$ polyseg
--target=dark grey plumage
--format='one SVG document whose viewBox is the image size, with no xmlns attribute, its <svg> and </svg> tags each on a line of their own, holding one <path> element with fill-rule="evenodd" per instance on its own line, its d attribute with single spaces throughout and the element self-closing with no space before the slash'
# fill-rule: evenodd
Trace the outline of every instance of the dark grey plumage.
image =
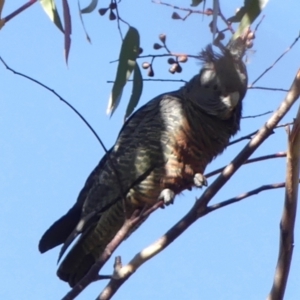
<svg viewBox="0 0 300 300">
<path fill-rule="evenodd" d="M 82 233 L 80 238 L 61 263 L 57 275 L 73 286 L 85 275 L 123 224 L 125 218 L 122 198 L 125 198 L 126 215 L 130 216 L 136 208 L 153 205 L 158 199 L 163 199 L 166 204 L 173 202 L 175 195 L 194 186 L 201 186 L 207 184 L 203 174 L 208 163 L 225 149 L 230 138 L 239 130 L 243 99 L 247 89 L 247 75 L 246 68 L 242 60 L 245 49 L 242 40 L 237 40 L 222 48 L 219 54 L 213 51 L 212 46 L 208 46 L 200 55 L 200 59 L 203 64 L 201 71 L 179 90 L 159 95 L 135 112 L 126 122 L 122 128 L 115 144 L 103 158 L 89 177 L 75 204 L 68 213 L 52 225 L 45 233 L 41 239 L 39 246 L 40 251 L 44 252 L 64 242 L 63 252 L 78 233 Z"/>
</svg>

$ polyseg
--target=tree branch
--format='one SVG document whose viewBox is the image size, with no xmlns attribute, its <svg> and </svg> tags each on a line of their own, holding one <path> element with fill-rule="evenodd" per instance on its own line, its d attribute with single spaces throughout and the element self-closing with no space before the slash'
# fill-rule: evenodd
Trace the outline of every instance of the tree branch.
<svg viewBox="0 0 300 300">
<path fill-rule="evenodd" d="M 239 142 L 243 140 L 248 140 L 252 138 L 258 131 L 258 130 L 255 131 L 242 137 L 232 141 L 228 144 L 229 146 Z M 287 123 L 275 126 L 274 130 L 275 129 L 276 129 L 288 126 L 293 124 L 293 122 L 288 122 L 290 123 Z"/>
<path fill-rule="evenodd" d="M 115 294 L 118 289 L 138 268 L 144 263 L 152 257 L 159 249 L 159 243 L 155 242 L 134 256 L 134 257 L 126 266 L 122 266 L 119 256 L 115 259 L 118 260 L 117 268 L 115 263 L 114 272 L 112 277 L 108 284 L 103 290 L 96 300 L 106 300 L 110 299 Z M 200 218 L 216 210 L 224 207 L 241 201 L 252 196 L 264 191 L 276 189 L 285 187 L 285 182 L 280 183 L 276 183 L 272 184 L 264 185 L 240 195 L 221 202 L 207 207 L 199 217 Z"/>
<path fill-rule="evenodd" d="M 29 0 L 29 1 L 16 10 L 12 13 L 3 18 L 3 19 L 5 22 L 6 23 L 13 18 L 26 9 L 29 8 L 29 7 L 39 1 L 37 0 Z"/>
<path fill-rule="evenodd" d="M 206 212 L 208 204 L 216 194 L 254 151 L 271 135 L 273 130 L 280 121 L 289 110 L 300 95 L 300 69 L 286 97 L 279 107 L 267 122 L 228 166 L 223 171 L 215 181 L 207 188 L 199 199 L 197 199 L 195 204 L 190 211 L 159 239 L 136 255 L 130 263 L 119 270 L 118 275 L 114 274 L 114 276 L 97 299 L 105 300 L 110 298 L 118 289 L 133 273 L 140 266 L 146 261 L 153 257 L 163 250 L 168 246 L 177 238 L 191 225 Z"/>
<path fill-rule="evenodd" d="M 288 132 L 287 170 L 286 173 L 286 188 L 285 199 L 282 216 L 280 224 L 280 238 L 279 255 L 272 288 L 268 296 L 267 300 L 278 300 L 283 299 L 290 268 L 294 244 L 294 228 L 296 215 L 298 192 L 299 170 L 300 150 L 300 106 L 291 133 Z"/>
<path fill-rule="evenodd" d="M 99 280 L 99 276 L 98 274 L 101 269 L 116 249 L 120 244 L 130 233 L 137 225 L 141 223 L 152 213 L 157 209 L 163 206 L 163 201 L 159 201 L 153 206 L 146 210 L 141 209 L 137 209 L 130 218 L 125 221 L 122 227 L 111 241 L 106 247 L 104 251 L 101 255 L 98 260 L 84 277 L 61 299 L 64 300 L 71 300 L 78 296 L 89 284 L 95 281 Z M 107 278 L 107 276 L 100 276 L 101 279 Z"/>
<path fill-rule="evenodd" d="M 264 90 L 273 91 L 277 91 L 288 92 L 288 90 L 287 89 L 279 88 L 264 87 L 258 86 L 249 86 L 248 89 L 257 89 Z"/>
<path fill-rule="evenodd" d="M 297 37 L 295 39 L 293 43 L 277 58 L 271 66 L 269 66 L 266 70 L 262 72 L 262 74 L 257 77 L 248 88 L 252 88 L 254 84 L 258 81 L 269 71 L 275 66 L 278 62 L 279 61 L 289 52 L 298 41 L 300 37 L 300 32 Z"/>
<path fill-rule="evenodd" d="M 124 203 L 125 199 L 121 182 L 117 169 L 109 154 L 107 149 L 102 141 L 94 129 L 78 110 L 66 100 L 63 98 L 55 91 L 46 85 L 35 79 L 29 76 L 22 73 L 16 71 L 8 66 L 1 56 L 0 55 L 0 60 L 6 68 L 7 69 L 13 73 L 20 76 L 25 78 L 41 86 L 52 93 L 61 101 L 69 107 L 86 125 L 91 131 L 94 135 L 107 155 L 109 161 L 110 161 L 119 186 L 120 193 L 120 197 L 121 197 Z"/>
<path fill-rule="evenodd" d="M 6 68 L 6 69 L 10 71 L 14 74 L 25 78 L 41 86 L 52 93 L 61 101 L 69 107 L 85 124 L 90 130 L 96 138 L 102 147 L 106 154 L 108 152 L 104 144 L 96 132 L 86 119 L 85 119 L 79 111 L 66 100 L 60 96 L 57 92 L 46 85 L 35 79 L 29 76 L 19 72 L 15 70 L 8 66 L 1 56 L 0 55 L 0 60 Z"/>
<path fill-rule="evenodd" d="M 251 163 L 265 160 L 270 159 L 286 157 L 286 152 L 278 152 L 278 153 L 266 155 L 247 160 L 243 163 L 244 165 L 247 164 Z M 206 174 L 205 175 L 206 178 L 208 178 L 222 172 L 222 170 L 226 167 L 222 167 L 220 168 L 219 168 Z"/>
</svg>

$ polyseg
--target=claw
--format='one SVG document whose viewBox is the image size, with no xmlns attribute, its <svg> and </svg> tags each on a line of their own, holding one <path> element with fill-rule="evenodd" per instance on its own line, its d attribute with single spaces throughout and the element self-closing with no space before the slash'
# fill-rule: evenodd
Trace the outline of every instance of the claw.
<svg viewBox="0 0 300 300">
<path fill-rule="evenodd" d="M 196 173 L 194 176 L 194 183 L 196 187 L 198 187 L 207 186 L 208 184 L 206 177 L 202 174 L 200 173 Z"/>
<path fill-rule="evenodd" d="M 173 204 L 175 196 L 176 196 L 174 192 L 170 189 L 166 188 L 167 189 L 163 189 L 160 194 L 158 198 L 158 200 L 163 200 L 165 205 Z"/>
</svg>

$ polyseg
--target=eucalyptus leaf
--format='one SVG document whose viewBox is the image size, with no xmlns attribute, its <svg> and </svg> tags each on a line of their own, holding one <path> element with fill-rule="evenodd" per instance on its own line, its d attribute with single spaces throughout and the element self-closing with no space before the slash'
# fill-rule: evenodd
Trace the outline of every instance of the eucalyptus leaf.
<svg viewBox="0 0 300 300">
<path fill-rule="evenodd" d="M 65 53 L 65 57 L 66 63 L 68 63 L 69 51 L 70 51 L 71 43 L 71 37 L 72 29 L 71 22 L 71 18 L 68 1 L 66 0 L 62 0 L 63 6 L 64 25 L 65 29 L 64 34 Z"/>
<path fill-rule="evenodd" d="M 141 72 L 138 64 L 135 65 L 133 80 L 133 83 L 132 92 L 127 108 L 125 116 L 125 119 L 131 115 L 135 108 L 138 103 L 142 93 L 143 87 L 143 80 Z"/>
<path fill-rule="evenodd" d="M 55 2 L 54 0 L 40 0 L 42 7 L 50 19 L 57 27 L 60 30 L 64 33 L 64 30 L 56 7 Z"/>
<path fill-rule="evenodd" d="M 233 37 L 233 39 L 235 39 L 240 36 L 244 33 L 245 29 L 249 27 L 259 15 L 262 11 L 268 2 L 268 0 L 246 0 L 245 3 L 244 10 L 245 8 L 245 13 L 241 21 L 238 29 L 235 33 Z"/>
<path fill-rule="evenodd" d="M 202 0 L 192 0 L 192 2 L 191 6 L 193 7 L 197 6 L 204 1 Z"/>
<path fill-rule="evenodd" d="M 140 40 L 138 31 L 134 27 L 130 27 L 123 41 L 120 52 L 119 58 L 119 62 L 117 70 L 116 77 L 114 83 L 109 100 L 107 111 L 107 115 L 108 114 L 112 115 L 119 103 L 123 89 L 128 80 L 136 65 L 136 59 L 139 54 L 139 46 Z"/>
<path fill-rule="evenodd" d="M 83 13 L 81 14 L 90 13 L 95 10 L 96 6 L 97 8 L 98 0 L 92 0 L 90 4 L 79 12 Z"/>
</svg>

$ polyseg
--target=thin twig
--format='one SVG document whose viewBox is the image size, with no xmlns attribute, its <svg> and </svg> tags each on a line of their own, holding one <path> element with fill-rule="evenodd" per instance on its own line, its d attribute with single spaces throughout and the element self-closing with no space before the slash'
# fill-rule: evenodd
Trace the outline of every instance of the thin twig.
<svg viewBox="0 0 300 300">
<path fill-rule="evenodd" d="M 79 111 L 66 100 L 60 96 L 57 92 L 52 89 L 39 81 L 29 76 L 14 70 L 14 69 L 10 68 L 2 58 L 0 55 L 0 60 L 8 70 L 15 74 L 25 78 L 41 86 L 55 95 L 60 100 L 68 106 L 86 125 L 91 131 L 94 135 L 100 144 L 106 154 L 108 158 L 108 160 L 111 164 L 114 173 L 119 186 L 120 196 L 121 197 L 123 202 L 125 201 L 125 198 L 121 181 L 116 167 L 108 152 L 108 151 L 104 144 L 96 132 L 86 119 L 85 119 Z"/>
<path fill-rule="evenodd" d="M 124 38 L 123 37 L 122 30 L 121 32 L 120 20 L 121 22 L 118 8 L 118 2 L 115 0 L 113 0 L 113 2 L 116 6 L 115 11 L 116 9 L 117 20 L 117 24 L 119 33 L 122 41 L 123 41 Z"/>
<path fill-rule="evenodd" d="M 298 41 L 300 37 L 300 32 L 292 44 L 278 57 L 272 65 L 268 67 L 265 71 L 254 80 L 250 86 L 250 88 L 258 81 L 270 70 L 277 64 L 277 62 L 281 60 L 293 47 Z"/>
<path fill-rule="evenodd" d="M 232 141 L 228 144 L 229 146 L 244 140 L 248 140 L 252 138 L 258 131 L 258 130 L 255 131 L 242 137 Z M 281 124 L 276 126 L 274 129 L 276 129 L 288 126 L 293 124 L 293 122 L 288 122 L 290 123 Z"/>
<path fill-rule="evenodd" d="M 106 153 L 108 152 L 104 144 L 94 129 L 78 110 L 66 100 L 60 96 L 57 92 L 46 85 L 35 79 L 29 76 L 19 72 L 15 70 L 8 66 L 1 56 L 0 55 L 0 60 L 6 68 L 8 70 L 15 74 L 25 78 L 41 86 L 55 95 L 58 99 L 64 103 L 81 119 L 94 135 Z"/>
<path fill-rule="evenodd" d="M 288 131 L 288 144 L 287 159 L 286 182 L 286 190 L 282 216 L 280 224 L 280 242 L 278 260 L 272 288 L 268 296 L 267 300 L 276 300 L 283 299 L 288 278 L 292 258 L 294 243 L 294 230 L 297 207 L 298 191 L 300 151 L 299 153 L 300 143 L 300 106 L 291 132 Z"/>
<path fill-rule="evenodd" d="M 281 158 L 286 157 L 286 152 L 278 152 L 278 153 L 262 156 L 251 159 L 246 160 L 244 163 L 244 165 L 260 161 L 277 158 Z M 222 171 L 225 167 L 222 167 L 206 174 L 205 175 L 206 178 L 208 178 L 217 174 L 221 173 Z"/>
<path fill-rule="evenodd" d="M 271 134 L 275 127 L 289 110 L 298 98 L 300 94 L 300 69 L 286 97 L 280 106 L 267 122 L 236 157 L 223 171 L 215 181 L 206 189 L 202 195 L 196 202 L 192 209 L 167 232 L 155 242 L 135 256 L 131 262 L 120 270 L 121 276 L 117 279 L 113 277 L 108 284 L 110 292 L 106 297 L 102 297 L 103 293 L 102 292 L 98 299 L 105 300 L 110 299 L 111 297 L 118 289 L 144 262 L 153 257 L 163 250 L 168 246 L 177 238 L 192 224 L 200 217 L 204 214 L 207 209 L 207 205 L 216 194 L 239 168 L 249 157 Z M 106 288 L 102 291 L 105 292 Z"/>
<path fill-rule="evenodd" d="M 29 0 L 29 1 L 16 10 L 14 12 L 3 18 L 4 22 L 6 23 L 13 18 L 23 11 L 28 8 L 32 5 L 34 4 L 39 0 Z"/>
<path fill-rule="evenodd" d="M 144 249 L 134 256 L 134 257 L 128 264 L 123 266 L 119 264 L 118 268 L 114 268 L 114 273 L 107 285 L 96 299 L 97 300 L 106 300 L 110 299 L 116 292 L 121 285 L 134 273 L 141 265 L 154 256 L 159 249 L 160 245 L 158 241 Z M 241 201 L 251 196 L 256 195 L 264 191 L 276 189 L 285 187 L 285 182 L 280 183 L 276 183 L 272 184 L 264 185 L 240 195 L 207 207 L 203 211 L 199 218 L 200 218 L 214 211 L 227 206 Z"/>
<path fill-rule="evenodd" d="M 146 78 L 141 79 L 144 81 L 153 82 L 177 82 L 184 83 L 188 82 L 188 81 L 181 79 L 158 79 Z M 114 81 L 112 80 L 108 80 L 107 83 L 114 83 Z M 134 80 L 130 79 L 128 81 L 130 82 Z"/>
<path fill-rule="evenodd" d="M 178 6 L 167 3 L 160 1 L 152 0 L 152 3 L 157 4 L 158 4 L 170 7 L 174 9 L 175 9 L 187 12 L 191 14 L 193 13 L 198 14 L 207 15 L 211 15 L 211 12 L 209 11 L 194 10 L 194 9 L 178 7 Z"/>
<path fill-rule="evenodd" d="M 242 117 L 242 119 L 256 118 L 259 117 L 272 113 L 274 111 L 267 111 L 267 112 L 255 115 L 245 116 Z"/>
<path fill-rule="evenodd" d="M 257 86 L 249 86 L 248 89 L 257 89 L 264 90 L 273 91 L 277 91 L 288 92 L 288 89 L 278 88 L 263 87 Z"/>
<path fill-rule="evenodd" d="M 257 188 L 240 195 L 210 206 L 208 206 L 206 211 L 203 212 L 205 213 L 203 216 L 216 210 L 224 207 L 238 202 L 247 198 L 251 196 L 256 195 L 263 191 L 271 190 L 285 187 L 285 182 L 281 182 L 283 183 L 277 183 L 265 185 L 263 185 Z"/>
<path fill-rule="evenodd" d="M 263 15 L 260 20 L 257 24 L 253 32 L 255 34 L 256 33 L 258 29 L 265 17 L 265 15 Z"/>
<path fill-rule="evenodd" d="M 189 58 L 199 59 L 199 55 L 195 55 L 189 54 L 181 53 L 169 52 L 171 53 L 157 54 L 153 54 L 141 55 L 137 57 L 137 59 L 146 58 L 151 58 L 151 59 L 159 57 L 171 57 L 173 56 L 178 57 L 183 56 L 183 55 L 188 57 Z M 115 59 L 115 60 L 108 62 L 111 63 L 115 63 L 119 61 L 119 59 Z"/>
<path fill-rule="evenodd" d="M 234 29 L 232 27 L 230 22 L 228 22 L 226 18 L 223 14 L 220 8 L 220 5 L 219 8 L 219 15 L 223 21 L 226 25 L 228 30 L 233 34 L 235 33 Z"/>
</svg>

